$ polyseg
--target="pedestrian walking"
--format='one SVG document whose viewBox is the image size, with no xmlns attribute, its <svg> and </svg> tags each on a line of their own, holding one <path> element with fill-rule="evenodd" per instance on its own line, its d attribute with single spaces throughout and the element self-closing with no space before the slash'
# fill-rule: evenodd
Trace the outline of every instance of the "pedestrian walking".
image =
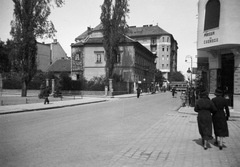
<svg viewBox="0 0 240 167">
<path fill-rule="evenodd" d="M 172 89 L 172 97 L 174 98 L 175 97 L 176 89 L 174 86 Z"/>
<path fill-rule="evenodd" d="M 43 90 L 44 104 L 48 103 L 46 104 L 49 104 L 49 98 L 48 100 L 49 95 L 51 92 L 50 93 L 50 88 L 48 86 Z"/>
<path fill-rule="evenodd" d="M 217 112 L 212 115 L 213 127 L 214 128 L 215 140 L 214 144 L 219 146 L 219 149 L 222 150 L 223 144 L 223 137 L 228 137 L 229 135 L 228 126 L 227 121 L 230 116 L 228 105 L 228 104 L 227 100 L 223 97 L 223 93 L 220 89 L 216 89 L 214 94 L 215 94 L 216 98 L 215 96 L 212 100 L 217 109 Z M 219 138 L 219 143 L 218 140 L 218 136 Z"/>
<path fill-rule="evenodd" d="M 194 111 L 198 113 L 197 119 L 199 132 L 201 136 L 202 140 L 202 143 L 205 150 L 207 149 L 208 141 L 209 140 L 213 139 L 212 134 L 212 113 L 215 113 L 217 110 L 212 101 L 209 99 L 207 91 L 204 91 L 200 92 L 200 99 L 198 99 L 194 108 Z"/>
<path fill-rule="evenodd" d="M 139 98 L 140 97 L 141 89 L 139 86 L 137 89 L 137 98 Z"/>
</svg>

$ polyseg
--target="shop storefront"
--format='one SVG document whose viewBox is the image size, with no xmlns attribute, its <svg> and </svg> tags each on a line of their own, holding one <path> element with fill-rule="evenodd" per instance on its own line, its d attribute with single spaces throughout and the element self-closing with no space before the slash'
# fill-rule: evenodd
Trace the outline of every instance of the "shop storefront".
<svg viewBox="0 0 240 167">
<path fill-rule="evenodd" d="M 240 112 L 240 9 L 240 1 L 238 0 L 224 1 L 226 0 L 199 0 L 198 7 L 198 39 L 197 43 L 198 55 L 198 70 L 204 78 L 206 87 L 212 95 L 217 87 L 223 90 L 229 99 L 229 105 L 233 107 L 235 110 Z"/>
</svg>

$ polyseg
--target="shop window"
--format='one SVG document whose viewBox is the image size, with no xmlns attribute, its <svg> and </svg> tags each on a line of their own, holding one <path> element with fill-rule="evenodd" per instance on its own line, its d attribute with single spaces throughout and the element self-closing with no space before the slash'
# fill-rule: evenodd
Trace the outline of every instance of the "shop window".
<svg viewBox="0 0 240 167">
<path fill-rule="evenodd" d="M 205 19 L 204 30 L 207 30 L 219 27 L 220 11 L 220 4 L 219 0 L 209 0 L 206 5 Z"/>
</svg>

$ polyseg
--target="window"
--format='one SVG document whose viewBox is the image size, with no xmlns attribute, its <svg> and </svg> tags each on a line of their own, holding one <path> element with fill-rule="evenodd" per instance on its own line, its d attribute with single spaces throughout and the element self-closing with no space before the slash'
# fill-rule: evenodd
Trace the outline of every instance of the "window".
<svg viewBox="0 0 240 167">
<path fill-rule="evenodd" d="M 169 55 L 167 55 L 167 60 L 169 60 Z"/>
<path fill-rule="evenodd" d="M 209 0 L 206 5 L 205 19 L 204 30 L 208 30 L 210 29 L 219 27 L 220 11 L 220 4 L 219 0 Z"/>
<path fill-rule="evenodd" d="M 164 55 L 162 55 L 162 60 L 164 60 Z"/>
<path fill-rule="evenodd" d="M 167 42 L 169 42 L 169 37 L 167 37 Z"/>
<path fill-rule="evenodd" d="M 151 43 L 152 45 L 156 45 L 156 38 L 152 38 L 151 41 Z"/>
<path fill-rule="evenodd" d="M 163 52 L 165 48 L 163 47 L 165 46 L 162 46 L 162 50 Z"/>
<path fill-rule="evenodd" d="M 94 51 L 95 55 L 96 64 L 97 63 L 102 63 L 102 55 L 104 55 L 104 51 Z"/>
<path fill-rule="evenodd" d="M 164 64 L 162 64 L 162 68 L 164 68 Z"/>
<path fill-rule="evenodd" d="M 116 63 L 120 63 L 121 61 L 121 53 L 119 54 L 117 54 L 116 59 Z"/>
<path fill-rule="evenodd" d="M 99 53 L 98 52 L 97 57 L 96 63 L 101 63 L 101 54 Z"/>
<path fill-rule="evenodd" d="M 167 48 L 167 51 L 169 51 L 169 45 Z"/>
<path fill-rule="evenodd" d="M 169 64 L 167 64 L 167 67 L 169 67 Z"/>
<path fill-rule="evenodd" d="M 157 49 L 156 46 L 152 46 L 151 48 L 151 52 L 156 52 Z"/>
</svg>

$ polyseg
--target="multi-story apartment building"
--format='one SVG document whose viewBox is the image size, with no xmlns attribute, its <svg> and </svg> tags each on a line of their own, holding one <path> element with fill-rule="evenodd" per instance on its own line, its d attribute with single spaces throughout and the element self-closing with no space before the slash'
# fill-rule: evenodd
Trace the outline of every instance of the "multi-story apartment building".
<svg viewBox="0 0 240 167">
<path fill-rule="evenodd" d="M 46 44 L 44 43 L 37 43 L 37 49 L 38 47 L 37 56 L 37 69 L 43 71 L 43 72 L 47 72 L 48 67 L 57 60 L 62 59 L 68 59 L 66 52 L 64 51 L 59 42 L 58 43 L 56 39 L 55 38 L 54 42 Z"/>
<path fill-rule="evenodd" d="M 233 106 L 235 111 L 240 111 L 240 32 L 239 34 L 240 26 L 240 0 L 199 0 L 198 5 L 198 33 L 197 48 L 198 66 L 198 70 L 202 77 L 205 82 L 206 87 L 209 91 L 212 95 L 217 87 L 221 89 L 230 97 L 230 105 Z"/>
<path fill-rule="evenodd" d="M 116 56 L 114 71 L 114 73 L 121 77 L 124 81 L 129 83 L 129 92 L 135 91 L 138 83 L 142 82 L 151 83 L 154 79 L 154 75 L 156 68 L 155 64 L 155 60 L 156 56 L 146 48 L 137 41 L 125 36 L 125 39 L 121 42 L 119 46 L 120 54 Z M 105 75 L 105 67 L 106 63 L 105 52 L 103 45 L 102 25 L 101 24 L 96 27 L 92 29 L 90 28 L 75 39 L 77 41 L 71 45 L 72 51 L 72 78 L 78 79 L 82 75 L 88 80 L 96 76 L 100 76 Z"/>
<path fill-rule="evenodd" d="M 129 37 L 138 41 L 155 55 L 157 56 L 156 63 L 156 68 L 161 71 L 164 75 L 165 78 L 168 79 L 168 74 L 171 72 L 176 72 L 177 70 L 177 53 L 178 45 L 172 34 L 169 33 L 164 30 L 157 25 L 156 26 L 150 25 L 145 25 L 142 27 L 130 26 L 128 30 L 127 34 Z"/>
</svg>

